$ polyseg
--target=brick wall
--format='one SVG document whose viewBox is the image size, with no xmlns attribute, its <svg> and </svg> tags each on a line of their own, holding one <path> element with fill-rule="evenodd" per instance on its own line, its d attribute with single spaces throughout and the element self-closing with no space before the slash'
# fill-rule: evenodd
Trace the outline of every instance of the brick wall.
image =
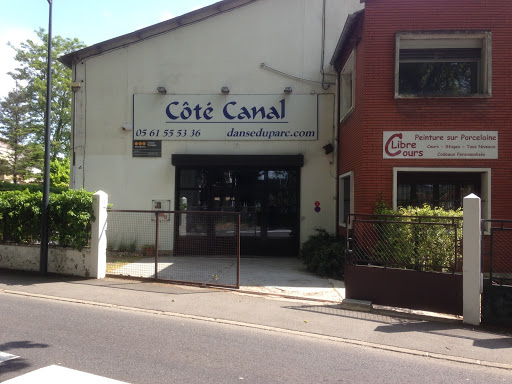
<svg viewBox="0 0 512 384">
<path fill-rule="evenodd" d="M 366 0 L 364 17 L 352 36 L 352 41 L 360 40 L 357 47 L 356 82 L 356 107 L 352 114 L 341 124 L 340 149 L 340 173 L 355 171 L 355 212 L 360 213 L 371 213 L 380 194 L 390 202 L 392 197 L 392 187 L 393 167 L 492 168 L 492 218 L 512 218 L 512 119 L 512 2 L 504 0 L 456 0 L 452 1 L 440 0 Z M 492 31 L 492 98 L 482 98 L 394 99 L 395 49 L 395 34 L 399 31 L 447 31 L 451 30 Z M 498 131 L 499 139 L 498 160 L 438 160 L 420 159 L 406 160 L 382 159 L 382 131 L 422 131 L 435 130 L 457 131 L 461 130 Z"/>
</svg>

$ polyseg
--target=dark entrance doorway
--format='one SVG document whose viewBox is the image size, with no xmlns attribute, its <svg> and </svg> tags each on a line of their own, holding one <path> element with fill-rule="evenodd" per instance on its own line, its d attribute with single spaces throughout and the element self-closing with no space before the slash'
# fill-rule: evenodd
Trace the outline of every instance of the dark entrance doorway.
<svg viewBox="0 0 512 384">
<path fill-rule="evenodd" d="M 173 163 L 176 167 L 176 183 L 175 210 L 241 212 L 240 238 L 241 255 L 268 256 L 296 256 L 299 248 L 299 234 L 300 168 L 304 162 L 302 156 L 217 156 L 173 155 Z"/>
</svg>

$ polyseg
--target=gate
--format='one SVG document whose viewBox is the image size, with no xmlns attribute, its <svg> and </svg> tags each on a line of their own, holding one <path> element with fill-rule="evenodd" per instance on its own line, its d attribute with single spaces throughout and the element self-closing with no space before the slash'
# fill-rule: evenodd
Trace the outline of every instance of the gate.
<svg viewBox="0 0 512 384">
<path fill-rule="evenodd" d="M 482 298 L 482 323 L 492 325 L 512 327 L 512 220 L 482 220 L 482 259 L 484 275 L 484 282 Z"/>
<path fill-rule="evenodd" d="M 240 214 L 223 212 L 155 211 L 127 210 L 109 210 L 107 221 L 107 275 L 113 275 L 152 279 L 180 283 L 240 288 Z"/>
<path fill-rule="evenodd" d="M 463 313 L 462 288 L 462 218 L 456 217 L 397 216 L 350 214 L 347 219 L 347 248 L 345 278 L 346 297 L 350 299 L 368 300 L 375 304 L 381 305 L 424 310 L 459 315 Z"/>
</svg>

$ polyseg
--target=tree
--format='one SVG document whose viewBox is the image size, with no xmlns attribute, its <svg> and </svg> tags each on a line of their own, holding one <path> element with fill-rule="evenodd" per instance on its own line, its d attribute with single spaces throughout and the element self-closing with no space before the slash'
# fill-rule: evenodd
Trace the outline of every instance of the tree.
<svg viewBox="0 0 512 384">
<path fill-rule="evenodd" d="M 50 184 L 53 186 L 64 188 L 68 187 L 70 178 L 69 171 L 70 167 L 69 158 L 63 159 L 56 159 L 50 162 Z"/>
<path fill-rule="evenodd" d="M 28 138 L 31 133 L 30 128 L 30 119 L 29 102 L 26 91 L 22 89 L 17 85 L 13 91 L 9 92 L 7 97 L 0 102 L 0 136 L 7 147 L 4 155 L 0 164 L 3 173 L 12 177 L 14 183 L 25 180 L 33 175 L 34 166 L 42 160 L 41 152 L 28 143 Z"/>
<path fill-rule="evenodd" d="M 44 29 L 40 28 L 36 33 L 39 41 L 26 40 L 18 47 L 8 44 L 16 51 L 15 60 L 20 64 L 14 71 L 9 73 L 12 78 L 22 84 L 27 94 L 31 129 L 33 134 L 30 138 L 32 143 L 43 146 L 44 140 L 46 100 L 47 55 L 48 49 L 47 42 L 48 36 Z M 58 157 L 68 157 L 70 152 L 71 98 L 71 70 L 58 61 L 53 61 L 52 66 L 52 89 L 51 122 L 51 157 L 54 161 Z M 76 39 L 63 38 L 55 35 L 52 39 L 52 57 L 57 58 L 61 56 L 83 48 L 85 44 Z"/>
</svg>

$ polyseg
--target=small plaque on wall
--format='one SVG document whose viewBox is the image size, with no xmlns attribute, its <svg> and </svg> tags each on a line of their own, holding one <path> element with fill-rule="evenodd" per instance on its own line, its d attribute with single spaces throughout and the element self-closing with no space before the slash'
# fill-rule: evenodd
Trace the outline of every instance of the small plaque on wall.
<svg viewBox="0 0 512 384">
<path fill-rule="evenodd" d="M 161 140 L 134 140 L 133 142 L 132 157 L 162 157 L 162 144 Z"/>
</svg>

